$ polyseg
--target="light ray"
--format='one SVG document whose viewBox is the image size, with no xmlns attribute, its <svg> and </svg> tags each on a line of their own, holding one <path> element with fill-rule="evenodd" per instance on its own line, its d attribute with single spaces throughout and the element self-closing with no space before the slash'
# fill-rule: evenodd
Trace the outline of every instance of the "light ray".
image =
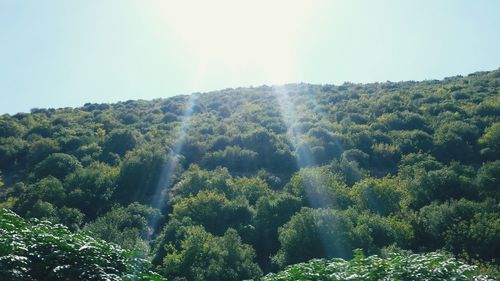
<svg viewBox="0 0 500 281">
<path fill-rule="evenodd" d="M 197 95 L 191 94 L 188 99 L 186 108 L 182 117 L 180 126 L 177 133 L 175 135 L 175 141 L 173 145 L 169 150 L 166 162 L 164 164 L 162 170 L 151 205 L 152 207 L 160 210 L 161 211 L 166 200 L 177 168 L 179 163 L 179 157 L 185 142 L 193 113 L 193 108 L 197 98 Z M 154 232 L 158 226 L 159 221 L 159 217 L 155 217 L 150 222 L 150 226 Z"/>
<path fill-rule="evenodd" d="M 298 115 L 295 109 L 294 103 L 287 90 L 287 85 L 283 86 L 278 86 L 272 87 L 276 96 L 282 118 L 287 128 L 287 136 L 291 144 L 294 148 L 297 154 L 297 165 L 299 169 L 316 166 L 317 164 L 316 160 L 312 154 L 311 151 L 303 141 L 304 139 L 304 135 L 301 128 L 297 126 L 298 122 Z M 311 185 L 314 184 L 322 186 L 326 186 L 327 182 L 325 178 L 321 177 L 317 181 L 313 181 L 310 183 L 304 183 L 303 189 L 305 190 L 307 198 L 310 204 L 310 206 L 314 208 L 328 206 L 332 206 L 331 198 L 319 198 L 319 195 L 314 192 L 317 188 Z M 319 232 L 319 235 L 325 251 L 331 248 L 326 245 L 328 240 L 325 236 L 327 234 Z M 325 253 L 329 256 L 332 253 Z M 305 147 L 300 144 L 305 144 Z"/>
</svg>

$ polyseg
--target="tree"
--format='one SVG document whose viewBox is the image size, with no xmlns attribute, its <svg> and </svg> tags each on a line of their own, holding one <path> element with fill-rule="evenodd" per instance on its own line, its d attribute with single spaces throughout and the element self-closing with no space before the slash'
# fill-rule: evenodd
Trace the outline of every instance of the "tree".
<svg viewBox="0 0 500 281">
<path fill-rule="evenodd" d="M 249 171 L 255 171 L 256 167 L 256 161 L 259 154 L 251 150 L 241 148 L 237 146 L 228 146 L 223 150 L 212 152 L 205 155 L 202 160 L 203 165 L 209 169 L 213 169 L 219 166 L 223 167 L 227 167 L 230 171 L 238 171 L 242 172 Z"/>
<path fill-rule="evenodd" d="M 486 198 L 490 197 L 495 199 L 500 200 L 500 160 L 496 160 L 498 161 L 484 163 L 478 171 L 476 177 L 475 182 L 478 190 L 482 197 Z"/>
<path fill-rule="evenodd" d="M 125 208 L 120 206 L 115 206 L 108 212 L 99 217 L 94 221 L 87 223 L 83 230 L 90 233 L 93 237 L 97 237 L 106 241 L 120 245 L 124 249 L 137 251 L 145 258 L 149 251 L 148 239 L 152 236 L 153 230 L 150 225 L 151 222 L 159 220 L 160 212 L 156 209 L 143 205 L 137 203 L 133 203 Z"/>
<path fill-rule="evenodd" d="M 368 176 L 368 171 L 359 167 L 359 164 L 355 161 L 349 161 L 345 159 L 339 160 L 334 160 L 327 166 L 329 171 L 330 172 L 337 175 L 339 177 L 349 186 L 351 186 L 358 181 Z"/>
<path fill-rule="evenodd" d="M 136 201 L 143 203 L 151 203 L 154 197 L 158 197 L 162 191 L 169 187 L 173 178 L 179 170 L 176 165 L 176 161 L 168 156 L 166 149 L 156 145 L 151 145 L 129 152 L 121 164 L 117 182 L 117 187 L 114 196 L 118 201 L 124 204 L 129 204 Z"/>
<path fill-rule="evenodd" d="M 489 99 L 485 100 L 478 105 L 476 109 L 476 113 L 482 116 L 498 116 L 500 113 L 500 99 L 496 98 L 497 99 Z"/>
<path fill-rule="evenodd" d="M 103 145 L 103 150 L 105 154 L 111 153 L 115 153 L 120 156 L 124 156 L 126 152 L 131 150 L 135 148 L 138 144 L 140 142 L 139 138 L 139 134 L 134 130 L 126 129 L 116 129 L 111 132 L 107 137 Z"/>
<path fill-rule="evenodd" d="M 452 162 L 449 166 L 445 166 L 430 155 L 422 153 L 416 153 L 414 154 L 409 154 L 403 158 L 399 166 L 398 178 L 402 179 L 402 184 L 405 185 L 412 198 L 410 203 L 410 207 L 418 209 L 434 201 L 442 202 L 451 199 L 469 198 L 472 199 L 478 197 L 478 192 L 473 183 L 474 171 L 471 166 L 462 165 L 457 162 Z"/>
<path fill-rule="evenodd" d="M 83 223 L 85 215 L 78 209 L 74 208 L 70 208 L 63 206 L 64 207 L 60 208 L 56 211 L 57 220 L 56 221 L 66 226 L 69 230 L 74 231 L 80 230 L 80 228 Z"/>
<path fill-rule="evenodd" d="M 178 200 L 178 198 L 187 197 L 195 195 L 199 192 L 204 190 L 209 191 L 213 191 L 227 194 L 228 196 L 232 194 L 229 183 L 232 178 L 227 169 L 223 168 L 219 168 L 212 171 L 207 171 L 202 169 L 197 165 L 192 165 L 180 176 L 180 180 L 176 183 L 172 189 L 173 201 Z"/>
<path fill-rule="evenodd" d="M 271 268 L 271 264 L 270 255 L 276 253 L 279 248 L 278 232 L 278 228 L 288 222 L 293 215 L 301 209 L 302 205 L 302 199 L 285 192 L 280 192 L 261 197 L 257 202 L 255 208 L 255 214 L 253 221 L 255 228 L 256 237 L 254 245 L 259 263 L 264 271 L 268 272 Z"/>
<path fill-rule="evenodd" d="M 380 215 L 367 212 L 363 212 L 356 215 L 356 224 L 367 227 L 367 233 L 370 237 L 372 244 L 365 248 L 364 249 L 365 252 L 371 254 L 379 254 L 384 252 L 382 251 L 388 247 L 398 247 L 403 249 L 407 249 L 411 247 L 412 243 L 415 239 L 414 222 L 414 216 L 406 214 L 401 214 L 384 217 Z"/>
<path fill-rule="evenodd" d="M 401 187 L 401 183 L 394 179 L 388 178 L 378 179 L 369 178 L 357 183 L 353 187 L 352 192 L 353 200 L 360 208 L 370 210 L 371 212 L 386 216 L 397 212 L 403 208 L 403 201 L 404 199 L 408 200 L 408 195 L 405 190 Z"/>
<path fill-rule="evenodd" d="M 80 210 L 87 215 L 88 219 L 95 219 L 98 214 L 103 210 L 107 210 L 110 206 L 111 197 L 116 187 L 116 182 L 118 174 L 118 170 L 103 163 L 96 162 L 85 168 L 80 169 L 69 175 L 66 179 L 64 184 L 68 195 L 67 205 Z"/>
<path fill-rule="evenodd" d="M 68 175 L 78 169 L 82 167 L 79 161 L 74 156 L 62 153 L 54 153 L 49 156 L 44 160 L 38 164 L 36 166 L 34 170 L 35 176 L 36 178 L 40 179 L 50 175 L 55 177 L 60 180 L 62 180 Z"/>
<path fill-rule="evenodd" d="M 243 231 L 248 228 L 252 217 L 252 212 L 247 202 L 240 200 L 229 200 L 222 194 L 211 191 L 202 191 L 195 196 L 181 199 L 174 204 L 171 219 L 180 221 L 184 218 L 190 218 L 194 224 L 201 225 L 209 232 L 215 235 L 222 235 L 228 228 L 232 228 Z"/>
<path fill-rule="evenodd" d="M 412 179 L 416 174 L 421 172 L 426 173 L 430 171 L 437 170 L 443 168 L 443 164 L 436 160 L 436 158 L 429 154 L 425 153 L 411 153 L 402 157 L 399 165 L 398 172 L 398 177 L 405 179 Z"/>
<path fill-rule="evenodd" d="M 186 236 L 182 241 L 179 249 L 173 249 L 164 257 L 162 266 L 159 269 L 163 275 L 172 280 L 215 281 L 232 281 L 257 278 L 263 274 L 257 264 L 253 261 L 255 254 L 252 248 L 248 245 L 242 244 L 240 238 L 235 230 L 229 229 L 222 237 L 218 237 L 206 232 L 203 227 L 197 226 L 189 228 Z"/>
<path fill-rule="evenodd" d="M 469 160 L 472 158 L 473 146 L 477 140 L 478 136 L 478 128 L 473 125 L 460 121 L 455 121 L 451 122 L 446 122 L 437 129 L 434 136 L 435 150 L 435 154 L 445 161 L 458 160 Z"/>
<path fill-rule="evenodd" d="M 33 168 L 37 163 L 43 160 L 52 153 L 58 152 L 60 149 L 58 142 L 52 139 L 42 138 L 30 143 L 28 150 L 28 165 Z"/>
<path fill-rule="evenodd" d="M 358 149 L 351 149 L 344 151 L 341 156 L 341 160 L 349 162 L 353 161 L 356 162 L 360 165 L 362 166 L 366 166 L 369 158 L 369 155 L 362 151 Z"/>
<path fill-rule="evenodd" d="M 470 220 L 463 220 L 451 226 L 445 233 L 446 247 L 456 254 L 467 253 L 472 257 L 481 257 L 484 261 L 494 260 L 498 260 L 500 249 L 498 242 L 500 238 L 500 219 L 497 213 L 489 213 L 479 212 L 474 214 Z"/>
<path fill-rule="evenodd" d="M 313 207 L 314 208 L 327 208 L 346 209 L 351 203 L 347 186 L 342 181 L 339 177 L 329 171 L 324 167 L 316 167 L 314 168 L 305 168 L 294 174 L 285 188 L 288 192 L 303 199 L 304 205 Z"/>
<path fill-rule="evenodd" d="M 14 137 L 19 137 L 24 130 L 23 126 L 16 122 L 12 119 L 8 118 L 10 119 L 4 118 L 6 119 L 0 119 L 0 136 L 1 138 Z"/>
<path fill-rule="evenodd" d="M 395 168 L 401 157 L 401 153 L 399 148 L 397 145 L 385 143 L 377 143 L 372 145 L 372 152 L 370 156 L 371 160 L 371 166 L 378 167 L 377 170 L 384 170 L 391 171 Z"/>
<path fill-rule="evenodd" d="M 479 140 L 479 144 L 483 145 L 486 149 L 481 152 L 484 154 L 492 154 L 492 156 L 496 157 L 500 156 L 500 122 L 495 123 L 486 129 L 484 133 L 480 138 Z"/>
<path fill-rule="evenodd" d="M 424 118 L 420 114 L 412 113 L 414 112 L 402 111 L 404 112 L 390 113 L 386 113 L 379 117 L 377 121 L 384 125 L 391 130 L 414 130 L 421 129 L 425 128 L 426 123 Z"/>
<path fill-rule="evenodd" d="M 10 137 L 8 138 L 0 138 L 0 169 L 5 170 L 13 170 L 16 168 L 21 168 L 26 166 L 27 162 L 28 147 L 28 143 L 22 139 L 18 138 Z"/>
<path fill-rule="evenodd" d="M 82 163 L 90 164 L 92 162 L 98 159 L 102 152 L 102 148 L 96 143 L 89 143 L 91 144 L 81 146 L 75 151 L 75 155 L 79 158 Z"/>
<path fill-rule="evenodd" d="M 277 254 L 273 257 L 273 261 L 282 268 L 287 265 L 300 262 L 306 261 L 313 258 L 331 258 L 335 257 L 346 258 L 352 258 L 352 249 L 359 248 L 370 248 L 372 240 L 368 233 L 368 227 L 356 223 L 352 213 L 348 212 L 330 209 L 317 209 L 303 208 L 300 212 L 294 215 L 289 222 L 279 229 L 279 239 L 281 246 Z"/>
<path fill-rule="evenodd" d="M 417 240 L 418 247 L 425 247 L 425 249 L 435 250 L 445 246 L 446 244 L 446 234 L 450 229 L 455 228 L 455 225 L 463 221 L 466 222 L 472 220 L 475 214 L 485 212 L 497 212 L 499 207 L 495 207 L 495 203 L 490 201 L 480 203 L 462 199 L 460 200 L 454 200 L 445 202 L 440 204 L 436 202 L 430 204 L 420 209 L 418 215 L 418 222 L 416 226 L 416 231 L 418 235 Z M 474 234 L 479 236 L 479 233 Z"/>
<path fill-rule="evenodd" d="M 415 153 L 421 151 L 427 152 L 431 150 L 433 145 L 432 141 L 432 136 L 425 132 L 420 130 L 413 130 L 409 131 L 392 131 L 391 134 L 395 139 L 395 144 L 398 146 L 402 153 L 406 154 L 411 153 Z"/>
<path fill-rule="evenodd" d="M 254 177 L 250 178 L 244 177 L 238 177 L 230 182 L 231 194 L 232 197 L 241 197 L 246 199 L 251 205 L 255 205 L 258 200 L 263 197 L 271 194 L 271 190 L 268 185 L 264 180 L 259 177 Z"/>
<path fill-rule="evenodd" d="M 38 217 L 47 217 L 52 215 L 54 211 L 54 206 L 62 206 L 66 199 L 66 192 L 61 182 L 57 179 L 51 176 L 49 176 L 33 184 L 28 186 L 27 190 L 23 193 L 21 195 L 14 205 L 14 210 L 23 215 Z"/>
</svg>

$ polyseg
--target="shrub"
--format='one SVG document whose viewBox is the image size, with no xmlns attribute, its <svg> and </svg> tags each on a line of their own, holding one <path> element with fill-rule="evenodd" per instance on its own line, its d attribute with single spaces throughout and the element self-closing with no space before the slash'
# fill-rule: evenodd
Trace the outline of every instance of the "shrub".
<svg viewBox="0 0 500 281">
<path fill-rule="evenodd" d="M 349 261 L 338 258 L 330 260 L 316 259 L 310 261 L 289 266 L 283 271 L 266 275 L 262 280 L 267 281 L 305 280 L 326 281 L 346 281 L 350 280 L 363 281 L 396 281 L 439 280 L 484 281 L 495 280 L 487 276 L 479 275 L 476 267 L 465 264 L 445 254 L 434 252 L 423 254 L 395 254 L 385 260 L 377 256 L 364 257 L 360 251 L 355 251 L 355 258 Z"/>
<path fill-rule="evenodd" d="M 165 280 L 158 275 L 148 270 L 149 265 L 146 261 L 136 258 L 133 254 L 116 246 L 80 233 L 72 233 L 65 227 L 61 225 L 55 225 L 49 222 L 36 220 L 25 221 L 14 213 L 3 208 L 0 212 L 0 274 L 3 280 L 37 280 L 41 281 L 74 280 Z"/>
</svg>

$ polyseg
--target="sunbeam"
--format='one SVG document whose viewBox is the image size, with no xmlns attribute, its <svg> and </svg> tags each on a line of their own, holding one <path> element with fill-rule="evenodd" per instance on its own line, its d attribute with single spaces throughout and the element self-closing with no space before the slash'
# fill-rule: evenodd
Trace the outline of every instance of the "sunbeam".
<svg viewBox="0 0 500 281">
<path fill-rule="evenodd" d="M 288 93 L 286 85 L 282 86 L 275 86 L 273 89 L 276 96 L 282 118 L 287 128 L 287 136 L 297 155 L 297 165 L 299 169 L 316 166 L 317 162 L 307 143 L 303 142 L 304 138 L 304 134 L 301 127 L 297 126 L 298 122 L 298 115 L 295 109 L 295 105 L 291 97 Z M 303 183 L 303 188 L 305 191 L 310 206 L 314 208 L 328 206 L 332 206 L 331 198 L 326 197 L 322 197 L 314 191 L 318 188 L 312 185 L 316 185 L 325 187 L 327 183 L 326 179 L 320 176 L 319 178 L 310 182 L 305 180 Z M 319 233 L 320 238 L 324 249 L 326 250 L 330 248 L 326 244 L 328 240 L 325 233 Z"/>
<path fill-rule="evenodd" d="M 162 211 L 163 204 L 164 204 L 169 192 L 175 172 L 179 162 L 179 155 L 183 148 L 193 113 L 193 108 L 197 95 L 193 94 L 190 95 L 185 109 L 182 118 L 181 124 L 175 136 L 175 140 L 173 145 L 169 150 L 168 156 L 161 173 L 154 195 L 151 206 Z M 159 222 L 159 217 L 154 217 L 150 223 L 151 227 L 154 231 L 157 227 Z"/>
<path fill-rule="evenodd" d="M 308 151 L 300 151 L 299 144 L 304 140 L 304 135 L 301 128 L 295 126 L 298 122 L 297 117 L 297 113 L 294 108 L 294 105 L 287 91 L 286 86 L 274 86 L 273 89 L 276 96 L 279 107 L 280 113 L 285 124 L 287 128 L 287 136 L 295 151 L 300 154 L 304 154 L 297 158 L 297 167 L 302 168 L 312 166 L 316 164 L 315 160 L 312 154 L 308 153 Z"/>
<path fill-rule="evenodd" d="M 287 128 L 287 136 L 292 146 L 297 154 L 297 167 L 300 169 L 308 167 L 315 166 L 316 162 L 307 145 L 303 146 L 300 145 L 304 139 L 304 135 L 300 127 L 294 126 L 298 123 L 297 116 L 297 112 L 295 111 L 293 102 L 287 91 L 286 86 L 275 86 L 274 89 L 282 118 Z M 307 186 L 303 186 L 308 196 L 308 199 L 314 201 L 315 195 L 309 191 L 311 191 L 311 187 Z M 310 202 L 311 206 L 317 205 L 316 202 Z M 325 183 L 325 181 L 321 179 L 320 183 Z"/>
</svg>

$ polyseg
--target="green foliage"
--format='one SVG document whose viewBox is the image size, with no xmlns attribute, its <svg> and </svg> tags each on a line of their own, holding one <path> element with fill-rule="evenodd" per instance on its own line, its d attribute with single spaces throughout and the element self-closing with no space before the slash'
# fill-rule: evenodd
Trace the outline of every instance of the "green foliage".
<svg viewBox="0 0 500 281">
<path fill-rule="evenodd" d="M 237 171 L 253 171 L 257 168 L 256 164 L 256 160 L 259 154 L 251 150 L 241 148 L 237 146 L 230 146 L 222 150 L 213 152 L 206 154 L 202 160 L 202 163 L 208 168 L 212 169 L 218 167 L 227 167 L 232 170 Z"/>
<path fill-rule="evenodd" d="M 84 213 L 91 218 L 95 218 L 101 211 L 108 209 L 111 203 L 110 200 L 116 187 L 116 183 L 118 170 L 103 163 L 95 162 L 90 165 L 71 174 L 66 178 L 65 183 L 68 200 L 68 205 L 79 209 Z"/>
<path fill-rule="evenodd" d="M 404 200 L 409 196 L 402 186 L 402 184 L 395 180 L 389 178 L 377 179 L 369 178 L 355 184 L 352 190 L 352 195 L 353 199 L 360 208 L 369 210 L 375 213 L 386 216 L 399 211 L 403 208 Z"/>
<path fill-rule="evenodd" d="M 474 148 L 473 146 L 478 137 L 478 129 L 473 125 L 460 121 L 455 121 L 451 122 L 447 122 L 437 128 L 434 138 L 436 154 L 442 159 L 470 160 L 473 156 Z"/>
<path fill-rule="evenodd" d="M 12 170 L 12 169 L 26 166 L 27 162 L 27 157 L 28 151 L 27 142 L 19 138 L 10 137 L 6 138 L 0 138 L 0 169 L 7 170 Z"/>
<path fill-rule="evenodd" d="M 252 214 L 247 202 L 239 200 L 234 201 L 226 199 L 223 194 L 206 191 L 202 191 L 195 196 L 179 200 L 173 207 L 171 219 L 180 221 L 184 218 L 190 218 L 193 223 L 204 226 L 207 231 L 216 235 L 222 235 L 230 227 L 239 230 L 244 228 L 251 222 Z"/>
<path fill-rule="evenodd" d="M 155 145 L 145 147 L 129 152 L 121 164 L 117 182 L 117 188 L 114 193 L 116 200 L 124 204 L 128 204 L 135 201 L 140 202 L 151 202 L 154 196 L 158 196 L 160 191 L 168 187 L 169 182 L 165 180 L 166 174 L 171 168 L 174 172 L 177 167 L 169 167 L 175 164 L 174 160 L 168 158 L 166 151 L 159 146 Z"/>
<path fill-rule="evenodd" d="M 487 201 L 479 203 L 462 199 L 457 201 L 450 201 L 440 204 L 436 202 L 424 207 L 420 209 L 418 217 L 419 224 L 416 229 L 423 244 L 429 249 L 438 249 L 443 247 L 458 254 L 461 253 L 463 245 L 458 245 L 463 243 L 469 247 L 484 247 L 484 257 L 488 256 L 488 260 L 496 257 L 486 248 L 493 249 L 496 247 L 494 240 L 499 238 L 497 233 L 498 223 L 493 214 L 498 213 L 498 206 L 496 206 L 494 201 Z M 489 223 L 488 230 L 481 230 L 477 232 L 487 216 L 492 219 Z M 477 249 L 470 252 L 470 254 L 477 254 Z"/>
<path fill-rule="evenodd" d="M 468 198 L 472 198 L 476 197 L 477 190 L 474 188 L 473 179 L 469 176 L 465 170 L 459 170 L 465 168 L 462 166 L 452 165 L 441 169 L 428 171 L 421 169 L 415 170 L 411 180 L 408 183 L 408 189 L 412 196 L 411 206 L 416 209 L 429 204 L 434 201 L 438 201 L 443 202 L 450 199 Z"/>
<path fill-rule="evenodd" d="M 79 161 L 74 156 L 62 153 L 54 153 L 49 156 L 44 160 L 37 164 L 34 170 L 35 176 L 36 178 L 40 179 L 50 175 L 62 180 L 69 174 L 82 167 Z"/>
<path fill-rule="evenodd" d="M 221 237 L 214 236 L 204 230 L 203 227 L 198 226 L 188 228 L 185 237 L 180 244 L 179 249 L 173 249 L 164 257 L 162 266 L 158 270 L 172 280 L 215 281 L 233 281 L 257 278 L 263 274 L 257 264 L 253 262 L 255 255 L 254 250 L 248 245 L 242 244 L 240 238 L 235 230 L 230 229 Z"/>
<path fill-rule="evenodd" d="M 0 137 L 5 137 L 3 138 L 10 137 L 15 137 L 19 136 L 22 132 L 24 128 L 21 125 L 14 121 L 9 119 L 2 119 L 4 118 L 0 119 Z"/>
<path fill-rule="evenodd" d="M 379 254 L 395 249 L 412 250 L 417 252 L 443 249 L 480 265 L 484 272 L 494 272 L 499 263 L 498 237 L 500 157 L 498 143 L 500 69 L 436 81 L 330 85 L 294 84 L 231 89 L 149 101 L 133 100 L 111 104 L 86 104 L 80 108 L 34 109 L 29 113 L 0 116 L 0 169 L 4 183 L 0 191 L 0 206 L 11 208 L 24 217 L 32 217 L 66 225 L 72 231 L 88 230 L 91 235 L 110 241 L 149 258 L 166 274 L 180 280 L 199 278 L 249 278 L 256 276 L 254 262 L 265 272 L 276 270 L 281 266 L 315 257 L 351 257 L 351 250 L 357 246 L 369 254 Z M 247 269 L 238 269 L 238 275 L 230 272 L 239 265 L 231 264 L 224 237 L 229 230 L 232 241 L 243 241 L 236 248 L 251 249 L 256 254 L 241 254 Z M 200 237 L 208 233 L 206 244 L 215 250 L 201 248 L 200 257 L 186 249 L 198 249 L 197 241 L 187 242 L 191 232 Z M 163 261 L 169 255 L 171 269 L 163 268 Z M 214 265 L 214 276 L 209 274 L 209 265 Z"/>
<path fill-rule="evenodd" d="M 232 178 L 226 169 L 221 168 L 211 171 L 202 170 L 198 165 L 191 165 L 187 171 L 183 173 L 179 181 L 173 188 L 172 192 L 175 198 L 189 197 L 195 195 L 199 192 L 205 190 L 210 191 L 210 190 L 226 194 L 231 194 L 229 183 Z"/>
<path fill-rule="evenodd" d="M 410 131 L 392 131 L 391 136 L 395 138 L 394 142 L 401 151 L 404 154 L 421 151 L 431 151 L 433 143 L 432 142 L 432 136 L 426 132 L 419 130 L 412 130 Z"/>
<path fill-rule="evenodd" d="M 340 178 L 349 186 L 351 186 L 358 181 L 368 176 L 368 171 L 359 167 L 359 163 L 355 161 L 349 161 L 345 159 L 339 160 L 341 161 L 336 160 L 332 161 L 328 167 L 329 172 L 336 174 Z"/>
<path fill-rule="evenodd" d="M 476 113 L 482 116 L 496 116 L 500 115 L 500 100 L 497 96 L 496 100 L 495 98 L 491 99 L 487 99 L 482 102 L 478 105 L 476 109 Z"/>
<path fill-rule="evenodd" d="M 479 143 L 485 147 L 485 148 L 482 152 L 482 153 L 487 154 L 492 154 L 492 156 L 496 156 L 496 157 L 500 156 L 500 122 L 495 122 L 492 126 L 487 128 L 484 133 L 479 139 Z"/>
<path fill-rule="evenodd" d="M 267 183 L 262 178 L 258 177 L 249 178 L 245 177 L 239 177 L 229 183 L 231 191 L 233 197 L 240 197 L 246 199 L 251 205 L 255 205 L 258 200 L 263 197 L 271 194 L 271 190 L 269 188 Z"/>
<path fill-rule="evenodd" d="M 279 229 L 279 239 L 281 246 L 277 254 L 273 257 L 273 261 L 282 268 L 287 265 L 308 260 L 312 258 L 331 257 L 350 258 L 353 249 L 361 248 L 368 252 L 375 253 L 384 247 L 393 244 L 401 246 L 407 246 L 409 241 L 414 238 L 410 224 L 395 218 L 378 216 L 368 213 L 359 213 L 352 209 L 343 211 L 330 209 L 316 209 L 304 208 L 296 214 L 288 222 Z"/>
<path fill-rule="evenodd" d="M 368 232 L 366 225 L 357 224 L 356 219 L 353 212 L 345 212 L 329 209 L 311 209 L 305 208 L 292 217 L 289 222 L 279 229 L 279 239 L 281 247 L 277 254 L 273 259 L 275 263 L 282 267 L 286 265 L 309 260 L 309 259 L 323 257 L 341 257 L 346 258 L 350 257 L 353 249 L 360 247 L 369 248 L 372 240 Z"/>
<path fill-rule="evenodd" d="M 424 254 L 397 254 L 385 259 L 375 256 L 364 257 L 360 252 L 355 252 L 355 258 L 349 261 L 337 258 L 330 260 L 315 259 L 308 262 L 294 265 L 288 267 L 283 271 L 266 275 L 262 280 L 267 281 L 285 281 L 300 280 L 331 281 L 346 281 L 350 280 L 363 281 L 408 281 L 431 280 L 490 281 L 496 280 L 495 279 L 478 273 L 477 267 L 465 264 L 445 254 L 433 252 Z"/>
<path fill-rule="evenodd" d="M 32 167 L 37 163 L 43 160 L 52 153 L 58 152 L 60 149 L 58 142 L 52 139 L 42 138 L 30 143 L 28 150 L 28 156 L 27 154 L 28 161 L 28 165 Z"/>
<path fill-rule="evenodd" d="M 127 250 L 134 250 L 146 258 L 149 250 L 148 241 L 153 231 L 150 226 L 150 222 L 158 220 L 160 215 L 159 211 L 150 207 L 134 203 L 125 208 L 119 206 L 115 206 L 108 212 L 91 222 L 86 224 L 83 230 L 93 236 L 118 245 Z"/>
<path fill-rule="evenodd" d="M 122 129 L 118 129 L 112 131 L 107 137 L 103 145 L 104 153 L 114 153 L 120 156 L 124 156 L 126 152 L 131 150 L 136 147 L 139 141 L 139 134 L 134 130 Z"/>
<path fill-rule="evenodd" d="M 63 185 L 59 180 L 51 176 L 43 179 L 34 184 L 29 186 L 26 192 L 22 193 L 19 199 L 14 206 L 14 210 L 19 213 L 30 217 L 47 218 L 46 215 L 50 215 L 49 209 L 52 209 L 52 205 L 62 206 L 66 199 L 66 196 Z"/>
<path fill-rule="evenodd" d="M 496 213 L 487 213 L 482 212 L 478 213 L 475 213 L 470 220 L 462 220 L 449 228 L 445 234 L 447 247 L 452 251 L 456 253 L 466 253 L 475 258 L 480 257 L 486 260 L 493 260 L 497 258 L 500 251 L 500 246 L 498 242 L 500 239 L 500 219 Z"/>
<path fill-rule="evenodd" d="M 61 225 L 54 225 L 48 222 L 35 220 L 27 222 L 12 212 L 2 209 L 0 213 L 0 273 L 3 280 L 127 280 L 164 280 L 159 276 L 147 270 L 149 266 L 146 261 L 137 258 L 116 246 L 80 233 L 74 234 Z"/>
<path fill-rule="evenodd" d="M 253 218 L 253 223 L 255 227 L 256 237 L 254 246 L 256 250 L 259 262 L 263 268 L 267 269 L 271 268 L 270 255 L 275 253 L 279 249 L 278 228 L 285 224 L 295 213 L 299 211 L 302 206 L 302 200 L 298 197 L 292 195 L 288 193 L 276 193 L 269 196 L 262 197 L 257 201 L 255 215 Z"/>
<path fill-rule="evenodd" d="M 66 226 L 72 231 L 74 231 L 78 230 L 83 223 L 83 221 L 85 216 L 79 209 L 73 208 L 63 207 L 57 210 L 57 222 Z"/>
<path fill-rule="evenodd" d="M 347 187 L 340 178 L 323 167 L 321 168 L 311 168 L 301 169 L 298 173 L 294 174 L 285 188 L 288 192 L 303 199 L 304 205 L 310 206 L 315 208 L 324 207 L 343 209 L 347 208 L 351 203 L 349 195 L 349 191 Z"/>
<path fill-rule="evenodd" d="M 490 162 L 486 163 L 481 166 L 477 173 L 476 180 L 476 185 L 482 195 L 486 198 L 490 197 L 494 198 L 498 200 L 500 199 L 500 160 L 496 160 L 498 161 Z"/>
</svg>

